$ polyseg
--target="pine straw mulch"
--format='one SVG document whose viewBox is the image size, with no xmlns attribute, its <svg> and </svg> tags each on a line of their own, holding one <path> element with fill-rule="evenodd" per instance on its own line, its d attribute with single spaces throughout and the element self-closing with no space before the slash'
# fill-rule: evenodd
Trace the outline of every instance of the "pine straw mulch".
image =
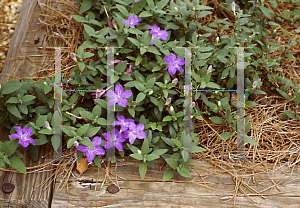
<svg viewBox="0 0 300 208">
<path fill-rule="evenodd" d="M 230 174 L 236 183 L 234 198 L 238 195 L 238 191 L 248 197 L 256 195 L 262 197 L 262 193 L 256 191 L 249 185 L 245 182 L 248 178 L 246 173 L 251 173 L 253 177 L 263 173 L 267 173 L 278 168 L 278 165 L 285 165 L 291 173 L 299 162 L 300 138 L 299 119 L 279 119 L 285 110 L 292 110 L 295 114 L 300 113 L 298 106 L 294 109 L 293 103 L 287 103 L 283 97 L 275 90 L 271 90 L 264 85 L 261 89 L 268 93 L 265 95 L 251 95 L 250 99 L 255 101 L 259 104 L 254 107 L 247 107 L 246 116 L 250 117 L 251 128 L 247 134 L 261 146 L 256 146 L 245 144 L 245 156 L 250 160 L 238 163 L 233 161 L 236 149 L 236 139 L 233 135 L 230 139 L 224 141 L 216 139 L 218 135 L 224 132 L 233 132 L 233 130 L 224 124 L 218 125 L 211 122 L 207 117 L 203 116 L 204 121 L 195 120 L 195 127 L 194 132 L 199 134 L 199 145 L 208 151 L 197 154 L 193 154 L 193 159 L 200 159 L 212 164 L 215 166 L 215 174 Z M 63 43 L 63 47 L 71 47 L 71 49 L 62 56 L 62 70 L 64 79 L 69 79 L 70 75 L 69 71 L 76 65 L 70 57 L 70 52 L 75 52 L 79 45 L 83 43 L 84 39 L 82 34 L 83 26 L 79 23 L 69 17 L 69 14 L 79 14 L 79 7 L 65 1 L 59 0 L 65 6 L 55 10 L 51 8 L 50 0 L 45 4 L 40 4 L 42 11 L 41 15 L 45 18 L 41 21 L 47 28 L 47 35 L 49 40 L 54 37 L 59 38 Z M 299 69 L 299 42 L 290 48 L 297 61 L 292 63 L 283 53 L 278 51 L 268 55 L 273 59 L 283 56 L 284 64 L 279 65 L 283 72 L 272 71 L 272 73 L 283 76 L 300 84 Z M 59 174 L 66 172 L 64 187 L 67 183 L 68 179 L 72 173 L 72 170 L 75 165 L 75 160 L 71 153 L 65 152 L 64 159 L 55 165 L 57 168 L 53 175 L 52 180 Z M 215 0 L 210 4 L 205 4 L 217 8 L 217 12 L 200 19 L 203 25 L 207 25 L 213 21 L 216 14 L 219 19 L 227 17 L 229 22 L 234 23 L 234 17 L 231 11 L 227 10 L 219 10 L 222 6 Z M 275 42 L 279 43 L 283 48 L 294 40 L 299 39 L 299 35 L 294 34 L 294 30 L 299 26 L 299 23 L 293 24 L 287 21 L 280 25 L 293 37 L 288 39 L 283 33 L 275 38 Z M 53 77 L 54 73 L 52 56 L 42 70 L 38 72 L 37 77 L 31 77 L 36 81 L 42 80 L 44 76 Z M 297 5 L 278 2 L 278 8 L 274 11 L 276 15 L 281 16 L 282 11 L 288 10 L 292 11 Z M 39 167 L 54 166 L 54 161 L 36 167 L 38 172 L 38 170 L 42 171 Z M 203 104 L 199 99 L 195 102 L 201 110 L 204 110 Z M 229 29 L 221 31 L 222 35 L 232 36 Z M 271 72 L 264 72 L 261 77 L 264 83 L 268 81 L 265 75 Z M 278 187 L 279 182 L 274 182 L 270 176 L 269 180 L 274 183 L 273 187 Z M 273 10 L 269 3 L 265 3 L 269 9 Z M 282 32 L 280 26 L 276 32 Z M 271 32 L 271 28 L 267 28 L 270 36 Z M 215 40 L 215 36 L 211 36 L 211 40 Z M 247 194 L 243 187 L 248 188 Z M 289 92 L 294 91 L 292 86 Z M 232 104 L 232 112 L 235 108 Z M 274 21 L 280 24 L 275 18 Z M 273 83 L 277 86 L 279 83 Z M 210 188 L 208 184 L 206 188 Z"/>
</svg>

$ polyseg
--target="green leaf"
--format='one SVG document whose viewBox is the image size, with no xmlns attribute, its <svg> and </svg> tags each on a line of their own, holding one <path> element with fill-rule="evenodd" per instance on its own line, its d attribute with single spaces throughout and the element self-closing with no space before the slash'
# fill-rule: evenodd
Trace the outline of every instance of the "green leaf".
<svg viewBox="0 0 300 208">
<path fill-rule="evenodd" d="M 213 122 L 218 124 L 222 124 L 223 123 L 223 119 L 219 117 L 216 116 L 208 118 Z"/>
<path fill-rule="evenodd" d="M 133 118 L 135 117 L 135 110 L 131 108 L 128 108 L 128 111 Z"/>
<path fill-rule="evenodd" d="M 148 161 L 152 161 L 156 159 L 160 158 L 160 156 L 154 154 L 150 154 L 146 156 L 146 160 Z"/>
<path fill-rule="evenodd" d="M 157 106 L 161 105 L 160 104 L 159 102 L 155 97 L 151 96 L 150 97 L 150 101 Z"/>
<path fill-rule="evenodd" d="M 127 144 L 128 147 L 132 152 L 137 154 L 138 152 L 138 148 L 128 143 Z"/>
<path fill-rule="evenodd" d="M 181 149 L 182 148 L 182 144 L 181 141 L 180 141 L 176 139 L 172 139 L 174 138 L 170 139 L 176 144 L 176 146 L 180 148 Z"/>
<path fill-rule="evenodd" d="M 135 45 L 138 47 L 142 46 L 141 45 L 139 41 L 133 38 L 129 37 L 127 37 L 128 39 L 129 40 Z"/>
<path fill-rule="evenodd" d="M 51 142 L 53 147 L 56 152 L 58 148 L 61 144 L 61 138 L 57 135 L 53 135 L 51 138 Z"/>
<path fill-rule="evenodd" d="M 296 95 L 296 96 L 294 100 L 296 107 L 300 102 L 300 94 L 299 91 Z"/>
<path fill-rule="evenodd" d="M 101 168 L 101 161 L 99 157 L 97 156 L 95 156 L 93 161 L 94 161 L 95 164 L 100 168 Z"/>
<path fill-rule="evenodd" d="M 76 150 L 76 154 L 77 156 L 78 162 L 80 162 L 83 156 L 83 152 Z"/>
<path fill-rule="evenodd" d="M 125 16 L 128 17 L 129 15 L 128 11 L 127 10 L 124 6 L 117 4 L 116 5 L 117 9 Z"/>
<path fill-rule="evenodd" d="M 258 105 L 256 102 L 252 101 L 246 101 L 245 104 L 250 107 Z"/>
<path fill-rule="evenodd" d="M 294 117 L 295 119 L 295 116 L 293 112 L 288 110 L 284 110 L 286 115 L 289 117 L 293 119 Z"/>
<path fill-rule="evenodd" d="M 11 156 L 14 152 L 18 146 L 19 142 L 19 140 L 17 139 L 13 139 L 9 141 L 8 141 L 3 148 L 3 151 L 8 155 L 6 156 Z"/>
<path fill-rule="evenodd" d="M 147 171 L 147 164 L 145 163 L 141 163 L 139 167 L 139 171 L 142 179 L 144 179 L 145 175 Z"/>
<path fill-rule="evenodd" d="M 9 98 L 10 99 L 6 102 L 9 103 L 19 103 L 19 101 L 16 97 L 13 97 Z"/>
<path fill-rule="evenodd" d="M 133 154 L 131 154 L 129 155 L 135 159 L 139 160 L 143 160 L 143 156 L 137 153 Z"/>
<path fill-rule="evenodd" d="M 89 147 L 94 148 L 95 148 L 94 144 L 88 139 L 84 137 L 83 137 L 81 141 L 79 142 L 82 144 Z"/>
<path fill-rule="evenodd" d="M 143 34 L 143 32 L 138 29 L 134 28 L 129 28 L 129 33 L 136 34 Z"/>
<path fill-rule="evenodd" d="M 169 150 L 167 149 L 156 149 L 158 150 L 154 150 L 151 154 L 160 155 L 166 154 L 165 153 Z"/>
<path fill-rule="evenodd" d="M 170 116 L 166 116 L 163 118 L 163 122 L 170 121 L 172 120 L 172 117 Z"/>
<path fill-rule="evenodd" d="M 214 9 L 212 8 L 207 6 L 201 5 L 197 5 L 195 8 L 195 10 L 203 10 Z"/>
<path fill-rule="evenodd" d="M 22 101 L 25 102 L 30 101 L 36 98 L 35 96 L 31 95 L 25 95 L 24 97 L 23 95 Z"/>
<path fill-rule="evenodd" d="M 131 10 L 131 13 L 138 14 L 144 7 L 146 3 L 146 0 L 142 0 L 138 2 L 136 2 L 134 3 Z"/>
<path fill-rule="evenodd" d="M 144 17 L 148 17 L 153 15 L 153 14 L 147 11 L 144 11 L 140 13 L 139 16 L 139 17 L 143 18 Z"/>
<path fill-rule="evenodd" d="M 140 103 L 139 102 L 143 101 L 146 96 L 147 95 L 143 92 L 140 92 L 137 97 L 136 99 L 136 103 Z"/>
<path fill-rule="evenodd" d="M 10 113 L 19 118 L 22 119 L 22 117 L 19 112 L 17 108 L 14 104 L 7 104 L 7 108 Z"/>
<path fill-rule="evenodd" d="M 38 117 L 38 119 L 36 121 L 36 126 L 41 127 L 45 125 L 45 121 L 47 120 L 47 116 L 46 115 Z"/>
<path fill-rule="evenodd" d="M 149 148 L 149 144 L 147 139 L 144 139 L 144 140 L 141 150 L 142 154 L 145 155 L 149 153 L 150 152 Z"/>
<path fill-rule="evenodd" d="M 15 156 L 11 156 L 9 159 L 10 162 L 12 167 L 25 174 L 27 174 L 26 169 L 21 159 Z"/>
<path fill-rule="evenodd" d="M 253 140 L 247 135 L 245 135 L 245 142 L 246 142 L 253 145 L 260 146 L 257 142 Z"/>
<path fill-rule="evenodd" d="M 123 62 L 119 63 L 116 69 L 117 72 L 122 73 L 124 70 L 125 72 L 125 70 L 127 66 L 127 61 L 121 61 Z"/>
<path fill-rule="evenodd" d="M 154 46 L 148 46 L 148 51 L 155 54 L 160 55 L 162 54 L 157 50 L 158 49 Z"/>
<path fill-rule="evenodd" d="M 105 125 L 106 127 L 107 123 L 106 119 L 102 118 L 98 118 L 97 121 L 98 124 L 101 125 Z"/>
<path fill-rule="evenodd" d="M 161 0 L 160 2 L 159 0 L 156 6 L 157 10 L 161 10 L 162 9 L 168 4 L 169 0 Z"/>
<path fill-rule="evenodd" d="M 167 181 L 173 177 L 174 175 L 174 170 L 172 169 L 167 169 L 164 174 L 163 177 L 163 182 L 166 181 Z"/>
<path fill-rule="evenodd" d="M 68 136 L 73 137 L 73 135 L 71 131 L 72 129 L 73 131 L 77 129 L 74 127 L 63 125 L 61 127 L 63 132 L 68 135 Z M 43 130 L 47 130 L 49 129 L 45 129 Z M 40 132 L 41 134 L 41 131 Z"/>
<path fill-rule="evenodd" d="M 206 151 L 207 150 L 203 148 L 198 146 L 192 146 L 191 149 L 192 154 L 193 153 L 197 153 Z"/>
<path fill-rule="evenodd" d="M 94 53 L 89 52 L 85 52 L 82 56 L 82 58 L 89 58 L 95 55 Z"/>
<path fill-rule="evenodd" d="M 79 112 L 82 117 L 86 120 L 90 120 L 90 121 L 94 120 L 94 116 L 93 113 L 86 111 L 81 111 Z"/>
<path fill-rule="evenodd" d="M 38 146 L 48 143 L 48 140 L 46 139 L 34 139 L 35 145 Z"/>
<path fill-rule="evenodd" d="M 52 89 L 52 87 L 48 85 L 44 86 L 44 92 L 45 94 L 49 93 Z"/>
<path fill-rule="evenodd" d="M 142 56 L 138 56 L 136 59 L 135 64 L 135 66 L 138 66 L 142 60 Z"/>
<path fill-rule="evenodd" d="M 18 104 L 18 107 L 19 109 L 22 113 L 27 115 L 28 114 L 28 110 L 27 105 L 23 104 Z"/>
<path fill-rule="evenodd" d="M 186 167 L 182 168 L 183 167 L 177 167 L 177 172 L 182 176 L 187 177 L 191 177 L 190 173 L 189 172 Z"/>
<path fill-rule="evenodd" d="M 45 129 L 43 129 L 38 132 L 41 134 L 53 135 L 53 130 Z"/>
<path fill-rule="evenodd" d="M 178 163 L 175 159 L 171 158 L 166 158 L 165 160 L 171 168 L 176 169 L 178 167 Z"/>
<path fill-rule="evenodd" d="M 265 6 L 259 6 L 260 9 L 265 15 L 266 16 L 271 20 L 272 17 L 271 17 L 270 13 L 273 13 L 273 11 L 269 9 L 264 7 Z"/>
<path fill-rule="evenodd" d="M 29 148 L 30 156 L 33 162 L 36 163 L 38 160 L 38 146 L 36 146 L 30 145 Z"/>
<path fill-rule="evenodd" d="M 2 159 L 0 159 L 0 170 L 2 168 L 4 164 L 4 160 Z"/>
<path fill-rule="evenodd" d="M 101 127 L 94 127 L 89 129 L 88 130 L 85 134 L 84 133 L 85 137 L 91 137 L 98 133 L 98 131 L 99 131 Z"/>
<path fill-rule="evenodd" d="M 220 88 L 220 86 L 219 85 L 212 82 L 208 82 L 207 84 L 206 82 L 206 87 L 209 88 L 221 89 Z"/>
<path fill-rule="evenodd" d="M 2 87 L 1 90 L 3 94 L 8 94 L 12 93 L 16 91 L 22 87 L 22 83 L 16 80 L 11 80 L 7 81 Z"/>
<path fill-rule="evenodd" d="M 167 144 L 173 147 L 175 146 L 174 140 L 173 142 L 170 138 L 169 138 L 162 136 L 161 135 L 162 140 Z"/>
<path fill-rule="evenodd" d="M 80 127 L 77 131 L 77 135 L 80 136 L 81 136 L 86 132 L 89 127 L 89 124 L 84 124 L 84 125 Z"/>
<path fill-rule="evenodd" d="M 220 136 L 219 136 L 216 138 L 222 140 L 222 138 L 225 140 L 229 139 L 231 137 L 232 133 L 228 132 L 223 132 L 225 133 L 221 133 Z"/>
<path fill-rule="evenodd" d="M 294 56 L 289 52 L 286 53 L 286 54 L 289 59 L 295 62 L 296 62 L 296 60 L 295 56 Z"/>
<path fill-rule="evenodd" d="M 281 95 L 287 99 L 289 99 L 289 98 L 288 94 L 281 90 L 277 88 L 276 89 Z"/>
<path fill-rule="evenodd" d="M 154 4 L 153 0 L 147 0 L 147 3 L 150 8 L 154 8 Z"/>
<path fill-rule="evenodd" d="M 76 137 L 72 137 L 74 138 L 69 139 L 67 143 L 67 148 L 69 148 L 73 145 L 76 140 L 77 142 L 77 138 Z"/>
<path fill-rule="evenodd" d="M 81 5 L 80 9 L 79 14 L 81 14 L 85 12 L 90 9 L 93 5 L 93 0 L 84 0 Z"/>
</svg>

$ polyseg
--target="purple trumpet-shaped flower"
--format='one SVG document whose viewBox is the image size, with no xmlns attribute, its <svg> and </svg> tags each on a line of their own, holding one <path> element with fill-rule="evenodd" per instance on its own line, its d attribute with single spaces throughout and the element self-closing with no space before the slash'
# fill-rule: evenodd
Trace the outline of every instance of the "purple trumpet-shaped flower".
<svg viewBox="0 0 300 208">
<path fill-rule="evenodd" d="M 133 144 L 136 139 L 136 138 L 141 139 L 147 138 L 145 137 L 147 136 L 146 133 L 142 130 L 144 130 L 144 125 L 145 124 L 141 123 L 137 125 L 134 124 L 136 123 L 130 122 L 129 126 L 129 130 L 125 131 L 124 136 L 126 137 L 124 138 L 129 138 L 129 143 L 132 144 Z"/>
<path fill-rule="evenodd" d="M 255 88 L 256 88 L 257 84 L 257 81 L 254 81 L 252 87 Z"/>
<path fill-rule="evenodd" d="M 116 129 L 115 128 L 113 129 L 114 133 L 114 139 L 113 136 L 111 134 L 107 133 L 102 134 L 105 138 L 107 140 L 105 144 L 105 148 L 108 149 L 109 149 L 114 146 L 120 151 L 123 151 L 123 144 L 121 144 L 127 140 L 127 138 L 123 136 L 125 135 L 121 133 Z"/>
<path fill-rule="evenodd" d="M 90 162 L 92 162 L 94 159 L 95 155 L 103 155 L 105 154 L 105 150 L 101 147 L 98 145 L 100 145 L 102 140 L 101 139 L 99 136 L 95 136 L 92 142 L 94 146 L 94 148 L 89 147 L 85 145 L 79 145 L 77 148 L 77 150 L 85 153 L 87 157 L 87 161 Z M 84 137 L 86 138 L 90 140 L 88 137 Z"/>
<path fill-rule="evenodd" d="M 122 22 L 125 27 L 127 21 L 129 21 L 129 27 L 131 28 L 135 28 L 135 25 L 138 25 L 138 23 L 141 19 L 141 18 L 140 16 L 137 20 L 137 17 L 133 15 L 129 16 L 128 20 L 123 20 Z"/>
<path fill-rule="evenodd" d="M 131 95 L 133 93 L 129 90 L 125 90 L 123 93 L 123 87 L 121 85 L 117 85 L 114 92 L 112 91 L 107 92 L 105 95 L 110 98 L 110 99 L 107 104 L 109 106 L 115 105 L 116 103 L 123 107 L 126 107 L 127 105 L 127 97 L 128 99 Z"/>
<path fill-rule="evenodd" d="M 177 69 L 181 72 L 185 72 L 184 71 L 181 66 L 185 64 L 185 62 L 183 58 L 176 58 L 176 56 L 172 53 L 170 53 L 170 57 L 166 56 L 164 58 L 166 62 L 169 67 L 168 70 L 171 75 L 174 75 L 176 73 Z"/>
<path fill-rule="evenodd" d="M 171 98 L 170 97 L 166 99 L 166 101 L 165 105 L 169 105 L 171 102 Z"/>
<path fill-rule="evenodd" d="M 235 2 L 233 1 L 231 5 L 232 10 L 234 13 L 235 15 Z"/>
<path fill-rule="evenodd" d="M 129 126 L 129 123 L 133 122 L 134 124 L 134 120 L 132 119 L 125 119 L 125 117 L 121 115 L 120 116 L 118 115 L 117 117 L 119 121 L 115 121 L 113 124 L 113 126 L 120 125 L 121 127 L 121 132 L 126 132 L 124 131 L 128 130 Z"/>
<path fill-rule="evenodd" d="M 168 36 L 168 32 L 164 30 L 160 30 L 160 29 L 156 24 L 152 27 L 148 25 L 146 25 L 147 27 L 151 29 L 150 32 L 151 35 L 152 33 L 152 38 L 150 44 L 152 46 L 154 44 L 153 41 L 156 37 L 157 38 L 160 40 L 166 40 Z"/>
<path fill-rule="evenodd" d="M 27 147 L 31 142 L 34 146 L 35 144 L 34 140 L 30 137 L 32 133 L 32 129 L 31 128 L 27 126 L 26 126 L 23 131 L 22 128 L 19 126 L 17 126 L 15 127 L 17 134 L 14 134 L 10 135 L 10 138 L 13 139 L 19 139 L 19 145 L 20 143 L 23 147 Z"/>
</svg>

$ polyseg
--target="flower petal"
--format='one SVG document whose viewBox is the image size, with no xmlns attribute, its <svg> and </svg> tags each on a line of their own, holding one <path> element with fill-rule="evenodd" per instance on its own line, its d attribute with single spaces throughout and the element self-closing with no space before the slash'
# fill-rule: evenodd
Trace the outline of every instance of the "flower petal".
<svg viewBox="0 0 300 208">
<path fill-rule="evenodd" d="M 115 99 L 110 99 L 107 103 L 108 106 L 112 106 L 115 105 L 116 101 L 115 103 Z"/>
<path fill-rule="evenodd" d="M 126 90 L 124 91 L 122 96 L 124 97 L 122 98 L 129 98 L 132 94 L 133 93 L 129 90 Z"/>
<path fill-rule="evenodd" d="M 17 133 L 21 135 L 23 131 L 21 127 L 20 126 L 16 126 L 15 129 Z"/>
<path fill-rule="evenodd" d="M 118 94 L 118 96 L 122 95 L 123 91 L 123 87 L 121 85 L 117 85 L 115 88 L 115 92 L 117 96 Z"/>
<path fill-rule="evenodd" d="M 182 58 L 177 58 L 176 61 L 179 65 L 184 65 L 185 64 L 185 60 Z"/>
<path fill-rule="evenodd" d="M 125 26 L 125 25 L 127 21 L 128 20 L 123 20 L 122 22 L 124 26 Z"/>
<path fill-rule="evenodd" d="M 139 134 L 137 136 L 138 139 L 143 139 L 147 137 L 146 133 L 143 131 L 139 132 Z"/>
<path fill-rule="evenodd" d="M 29 145 L 29 141 L 25 140 L 19 140 L 19 144 L 23 146 L 23 147 L 27 147 Z"/>
<path fill-rule="evenodd" d="M 117 102 L 120 106 L 125 107 L 127 106 L 127 100 L 128 99 L 124 98 L 123 99 Z"/>
<path fill-rule="evenodd" d="M 32 134 L 32 129 L 28 126 L 27 125 L 24 129 L 25 133 L 28 137 Z"/>
<path fill-rule="evenodd" d="M 172 67 L 170 67 L 169 66 L 168 71 L 171 75 L 174 75 L 176 72 L 176 68 Z"/>
<path fill-rule="evenodd" d="M 11 139 L 20 139 L 21 137 L 21 135 L 19 134 L 13 134 L 9 137 L 11 137 Z"/>
<path fill-rule="evenodd" d="M 114 91 L 109 91 L 104 95 L 110 98 L 113 98 L 115 95 Z"/>
<path fill-rule="evenodd" d="M 144 124 L 143 123 L 139 123 L 136 127 L 136 129 L 139 133 L 139 131 L 143 131 L 144 129 Z"/>
<path fill-rule="evenodd" d="M 123 144 L 120 142 L 116 142 L 115 146 L 119 151 L 123 151 Z"/>
<path fill-rule="evenodd" d="M 88 162 L 92 162 L 95 156 L 95 152 L 93 151 L 88 151 L 86 152 L 87 160 Z"/>
<path fill-rule="evenodd" d="M 89 149 L 90 148 L 84 145 L 79 145 L 77 148 L 77 150 L 83 152 L 87 152 Z"/>
<path fill-rule="evenodd" d="M 102 141 L 101 138 L 102 137 L 97 136 L 95 137 L 94 138 L 92 142 L 93 143 L 95 147 L 100 145 Z"/>
<path fill-rule="evenodd" d="M 98 146 L 94 148 L 94 153 L 97 155 L 104 155 L 105 153 L 105 151 L 102 147 Z"/>
<path fill-rule="evenodd" d="M 162 30 L 158 32 L 157 35 L 160 40 L 166 40 L 168 36 L 168 32 L 164 30 Z"/>
<path fill-rule="evenodd" d="M 176 56 L 172 53 L 170 53 L 170 58 L 172 62 L 175 62 L 176 60 Z"/>
</svg>

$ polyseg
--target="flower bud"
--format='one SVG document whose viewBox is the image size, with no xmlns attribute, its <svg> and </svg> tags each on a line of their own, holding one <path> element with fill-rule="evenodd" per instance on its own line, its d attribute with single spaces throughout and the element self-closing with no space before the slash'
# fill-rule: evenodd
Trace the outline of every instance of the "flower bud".
<svg viewBox="0 0 300 208">
<path fill-rule="evenodd" d="M 176 83 L 174 84 L 178 83 L 178 79 L 176 78 L 172 80 L 172 83 Z"/>
<path fill-rule="evenodd" d="M 211 65 L 208 67 L 207 74 L 212 72 L 212 65 Z"/>
<path fill-rule="evenodd" d="M 47 86 L 48 85 L 47 82 L 44 82 L 44 85 Z"/>
<path fill-rule="evenodd" d="M 222 102 L 218 101 L 218 106 L 221 107 L 221 103 Z"/>
<path fill-rule="evenodd" d="M 171 98 L 167 98 L 166 101 L 165 105 L 169 105 L 171 102 Z"/>
<path fill-rule="evenodd" d="M 235 2 L 233 1 L 231 5 L 232 9 L 232 10 L 234 13 L 235 16 Z"/>
<path fill-rule="evenodd" d="M 52 129 L 50 126 L 48 121 L 45 121 L 45 127 L 50 130 Z"/>
<path fill-rule="evenodd" d="M 165 79 L 165 86 L 168 82 L 167 79 L 166 81 Z"/>
<path fill-rule="evenodd" d="M 191 104 L 191 108 L 193 108 L 195 106 L 195 102 L 192 102 Z"/>
<path fill-rule="evenodd" d="M 173 113 L 174 111 L 174 109 L 172 105 L 170 108 L 170 112 Z"/>
<path fill-rule="evenodd" d="M 74 141 L 73 145 L 74 147 L 78 147 L 79 145 L 78 141 Z"/>
<path fill-rule="evenodd" d="M 141 150 L 136 151 L 138 152 L 138 154 L 142 155 L 142 154 Z"/>
<path fill-rule="evenodd" d="M 178 8 L 176 7 L 173 8 L 177 11 L 178 11 Z"/>
<path fill-rule="evenodd" d="M 152 95 L 153 94 L 153 90 L 152 90 L 147 94 Z"/>
<path fill-rule="evenodd" d="M 113 19 L 112 22 L 113 27 L 115 28 L 118 33 L 118 27 L 115 19 Z"/>
<path fill-rule="evenodd" d="M 219 41 L 219 37 L 216 38 L 216 43 L 220 42 Z"/>
<path fill-rule="evenodd" d="M 256 88 L 257 84 L 257 81 L 254 81 L 252 87 L 255 88 Z"/>
<path fill-rule="evenodd" d="M 71 53 L 70 56 L 75 62 L 77 62 L 76 55 L 75 53 Z"/>
</svg>

